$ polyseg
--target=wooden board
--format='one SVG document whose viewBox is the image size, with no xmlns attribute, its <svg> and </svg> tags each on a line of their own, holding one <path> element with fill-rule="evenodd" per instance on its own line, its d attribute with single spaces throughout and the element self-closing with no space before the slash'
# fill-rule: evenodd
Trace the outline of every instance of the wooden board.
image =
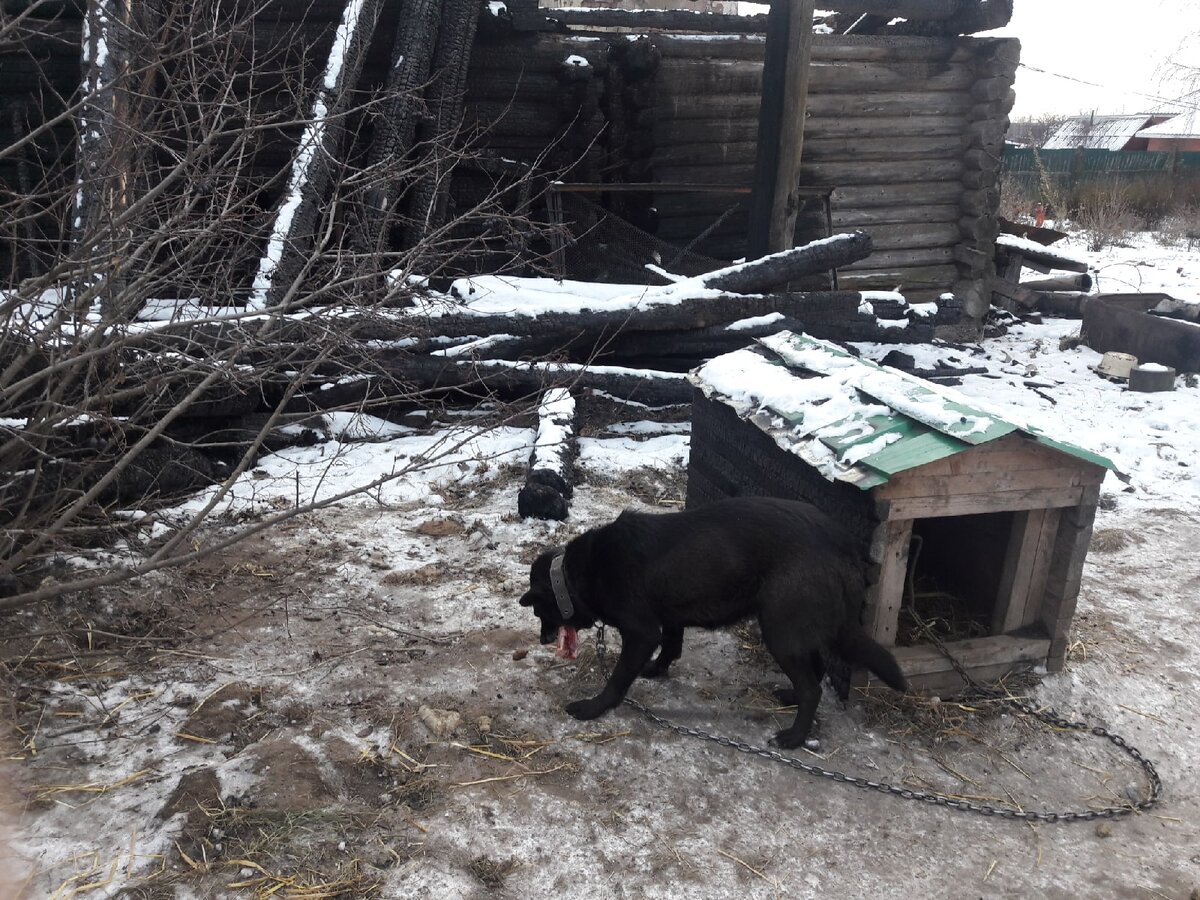
<svg viewBox="0 0 1200 900">
<path fill-rule="evenodd" d="M 1014 512 L 1035 509 L 1074 507 L 1083 502 L 1089 487 L 1067 487 L 1062 488 L 1019 490 L 999 492 L 989 494 L 936 497 L 903 498 L 880 501 L 880 511 L 889 519 L 906 519 L 969 515 L 998 512 Z"/>
<path fill-rule="evenodd" d="M 1015 514 L 996 601 L 991 629 L 993 633 L 1006 633 L 1030 624 L 1037 619 L 1041 611 L 1049 567 L 1060 518 L 1060 509 L 1040 509 Z"/>
<path fill-rule="evenodd" d="M 969 671 L 986 666 L 1008 665 L 1024 663 L 1044 663 L 1051 642 L 1046 636 L 1024 637 L 1009 635 L 995 635 L 987 637 L 945 642 L 946 649 Z M 937 647 L 930 643 L 907 647 L 892 647 L 892 652 L 905 675 L 909 677 L 952 670 L 954 666 Z"/>
<path fill-rule="evenodd" d="M 994 682 L 1013 672 L 1024 671 L 1045 663 L 1052 643 L 1046 638 L 1021 638 L 1008 635 L 998 636 L 946 643 L 946 647 L 964 666 L 975 681 L 986 684 Z M 911 647 L 891 648 L 909 683 L 910 691 L 949 697 L 968 690 L 968 684 L 941 652 L 930 644 Z M 856 670 L 851 683 L 855 686 L 880 686 L 881 682 L 864 670 Z"/>
<path fill-rule="evenodd" d="M 1098 469 L 1096 480 L 1086 483 L 1100 483 L 1104 469 L 1042 445 L 1019 433 L 1012 433 L 996 440 L 974 447 L 971 451 L 944 458 L 910 470 L 906 473 L 906 477 L 919 478 L 935 478 L 972 473 L 1001 472 L 1017 468 L 1026 469 L 1056 469 L 1075 465 L 1088 470 Z"/>
<path fill-rule="evenodd" d="M 864 627 L 875 640 L 888 647 L 895 643 L 907 569 L 912 530 L 912 520 L 886 521 L 877 527 L 871 546 L 871 560 L 880 565 L 879 580 L 869 587 L 867 605 L 864 614 Z"/>
<path fill-rule="evenodd" d="M 882 499 L 921 498 L 943 498 L 953 496 L 974 496 L 1000 492 L 1063 488 L 1099 484 L 1103 480 L 1104 470 L 1087 464 L 1071 465 L 1061 455 L 1059 465 L 1048 468 L 1025 468 L 1017 464 L 1012 467 L 950 475 L 917 476 L 901 472 L 876 490 L 876 496 Z M 937 462 L 948 462 L 953 456 Z M 970 455 L 970 451 L 955 456 Z"/>
</svg>

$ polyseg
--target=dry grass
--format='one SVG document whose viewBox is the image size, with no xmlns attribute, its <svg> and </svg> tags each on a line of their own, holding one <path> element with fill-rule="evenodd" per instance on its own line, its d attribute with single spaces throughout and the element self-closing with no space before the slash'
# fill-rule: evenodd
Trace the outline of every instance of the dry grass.
<svg viewBox="0 0 1200 900">
<path fill-rule="evenodd" d="M 513 859 L 503 860 L 495 860 L 485 856 L 479 856 L 472 860 L 467 866 L 468 871 L 487 888 L 493 891 L 503 888 L 506 879 L 511 872 L 518 867 L 519 863 Z"/>
<path fill-rule="evenodd" d="M 1126 529 L 1118 528 L 1097 529 L 1093 534 L 1089 546 L 1090 551 L 1103 554 L 1119 552 L 1131 545 L 1141 545 L 1146 541 L 1141 535 Z"/>
</svg>

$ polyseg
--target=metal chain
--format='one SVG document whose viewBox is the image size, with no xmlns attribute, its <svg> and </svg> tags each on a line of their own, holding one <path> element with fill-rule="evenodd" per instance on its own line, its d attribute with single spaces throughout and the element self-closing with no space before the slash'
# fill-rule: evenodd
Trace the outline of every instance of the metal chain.
<svg viewBox="0 0 1200 900">
<path fill-rule="evenodd" d="M 1163 784 L 1152 762 L 1120 736 L 1102 727 L 1067 719 L 1050 710 L 1038 710 L 1031 705 L 993 690 L 983 689 L 969 676 L 959 662 L 934 638 L 935 642 L 974 691 L 989 699 L 998 699 L 1016 709 L 1059 729 L 1084 732 L 1107 739 L 1139 764 L 1146 775 L 1150 786 L 1149 795 L 1126 806 L 1111 806 L 1096 810 L 1059 812 L 1032 812 L 971 802 L 932 791 L 906 788 L 828 769 L 776 751 L 675 723 L 651 711 L 637 700 L 627 697 L 623 701 L 660 727 L 681 735 L 696 737 L 748 754 L 776 761 L 815 776 L 869 790 L 948 808 L 1009 820 L 1056 823 L 1115 818 L 1152 808 L 1160 799 Z M 603 624 L 597 627 L 596 654 L 601 667 L 606 667 L 607 650 Z"/>
</svg>

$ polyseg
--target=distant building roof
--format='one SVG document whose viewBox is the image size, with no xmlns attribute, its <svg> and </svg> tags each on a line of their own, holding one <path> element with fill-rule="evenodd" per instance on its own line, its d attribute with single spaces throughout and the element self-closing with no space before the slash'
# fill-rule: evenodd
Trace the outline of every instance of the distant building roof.
<svg viewBox="0 0 1200 900">
<path fill-rule="evenodd" d="M 1121 150 L 1135 137 L 1142 137 L 1141 131 L 1164 117 L 1148 114 L 1128 116 L 1085 116 L 1073 118 L 1063 123 L 1051 136 L 1044 145 L 1044 149 L 1088 149 Z"/>
<path fill-rule="evenodd" d="M 1176 115 L 1160 123 L 1141 130 L 1136 134 L 1140 138 L 1168 138 L 1191 139 L 1200 138 L 1200 109 L 1193 109 L 1187 112 Z"/>
</svg>

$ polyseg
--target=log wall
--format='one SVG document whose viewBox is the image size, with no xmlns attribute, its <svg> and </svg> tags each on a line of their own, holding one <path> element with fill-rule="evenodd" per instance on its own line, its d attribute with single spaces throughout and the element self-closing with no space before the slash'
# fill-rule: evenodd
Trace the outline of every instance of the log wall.
<svg viewBox="0 0 1200 900">
<path fill-rule="evenodd" d="M 995 274 L 989 263 L 996 230 L 996 180 L 1018 51 L 1017 42 L 997 39 L 818 36 L 814 41 L 802 173 L 803 184 L 831 188 L 834 231 L 862 228 L 872 235 L 876 251 L 869 257 L 842 270 L 840 283 L 852 289 L 900 289 L 911 299 L 927 299 L 952 290 L 976 319 L 987 310 L 980 283 Z M 640 121 L 650 136 L 652 181 L 748 183 L 756 154 L 754 138 L 764 39 L 753 34 L 709 40 L 692 35 L 655 35 L 652 40 L 662 54 L 655 105 Z M 686 241 L 708 227 L 729 207 L 729 197 L 674 194 L 656 198 L 661 238 Z M 727 217 L 696 249 L 718 259 L 741 256 L 745 211 Z M 819 204 L 811 200 L 797 223 L 798 242 L 822 235 L 826 224 Z"/>
<path fill-rule="evenodd" d="M 985 315 L 998 205 L 997 177 L 1019 48 L 1017 41 L 996 39 L 818 35 L 814 42 L 802 174 L 804 186 L 832 188 L 833 231 L 868 230 L 877 248 L 871 257 L 842 270 L 842 284 L 852 289 L 900 289 L 912 300 L 928 300 L 953 291 L 973 320 Z M 476 45 L 468 80 L 468 123 L 484 131 L 483 144 L 505 155 L 529 158 L 534 145 L 551 147 L 547 161 L 571 168 L 570 180 L 749 186 L 754 169 L 764 37 L 757 35 L 552 33 L 515 34 L 494 45 Z M 666 192 L 611 196 L 612 209 L 664 240 L 716 259 L 731 260 L 743 256 L 749 201 L 743 194 Z M 797 222 L 797 244 L 824 235 L 826 224 L 820 201 L 808 200 Z M 572 56 L 587 60 L 587 66 L 565 66 Z"/>
<path fill-rule="evenodd" d="M 831 188 L 834 231 L 865 230 L 874 238 L 875 253 L 843 270 L 841 285 L 850 289 L 900 289 L 913 301 L 953 293 L 975 321 L 986 312 L 998 202 L 997 177 L 1020 44 L 1011 39 L 817 35 L 814 40 L 802 172 L 803 185 Z M 571 181 L 750 185 L 754 165 L 764 37 L 747 33 L 630 35 L 601 31 L 573 31 L 513 2 L 509 23 L 485 7 L 465 78 L 462 139 L 502 159 L 562 173 Z M 607 195 L 603 202 L 625 219 L 666 241 L 724 261 L 743 256 L 748 199 L 744 194 L 658 192 Z M 40 96 L 70 96 L 80 83 L 79 22 L 68 13 L 18 50 L 0 49 L 8 76 L 0 87 L 4 109 L 0 137 L 10 138 L 27 126 L 24 119 L 54 112 L 37 108 Z M 299 16 L 277 0 L 264 8 L 246 50 L 284 46 L 317 78 L 344 3 L 323 0 Z M 49 169 L 59 172 L 53 182 L 70 184 L 73 152 L 70 127 L 61 126 L 19 156 L 0 161 L 0 181 L 14 186 Z M 258 197 L 265 208 L 275 203 L 300 129 L 294 126 L 266 135 L 245 175 L 264 187 Z M 403 5 L 387 3 L 369 50 L 359 87 L 364 92 L 386 86 Z M 823 235 L 826 223 L 819 202 L 809 200 L 798 216 L 797 243 Z M 0 276 L 10 281 L 31 274 L 17 265 L 5 240 L 0 243 Z M 375 128 L 350 126 L 361 146 L 348 149 L 359 158 L 378 158 L 370 144 Z M 479 172 L 455 178 L 468 203 Z M 38 225 L 54 239 L 63 230 L 50 220 Z M 263 84 L 246 83 L 260 97 L 269 92 Z"/>
</svg>

